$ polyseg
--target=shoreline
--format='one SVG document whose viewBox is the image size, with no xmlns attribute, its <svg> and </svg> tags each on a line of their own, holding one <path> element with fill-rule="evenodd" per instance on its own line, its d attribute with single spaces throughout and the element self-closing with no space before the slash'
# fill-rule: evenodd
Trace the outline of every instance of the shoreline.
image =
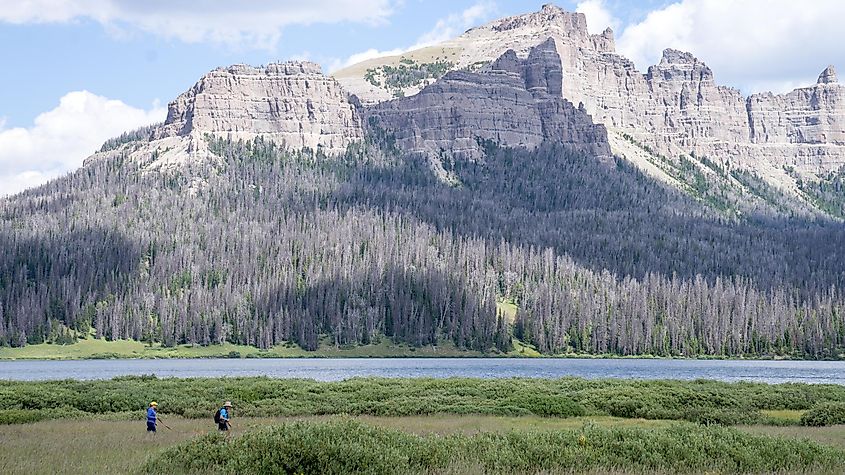
<svg viewBox="0 0 845 475">
<path fill-rule="evenodd" d="M 808 358 L 783 356 L 686 356 L 630 355 L 600 354 L 569 354 L 547 355 L 489 354 L 469 352 L 465 354 L 416 354 L 412 352 L 405 354 L 342 354 L 343 350 L 324 354 L 318 351 L 314 354 L 286 355 L 259 352 L 236 356 L 222 354 L 214 355 L 183 355 L 175 354 L 147 355 L 113 354 L 109 353 L 80 356 L 62 355 L 40 356 L 0 356 L 0 362 L 43 361 L 87 361 L 144 360 L 234 360 L 240 359 L 277 360 L 331 360 L 412 359 L 424 360 L 445 359 L 463 359 L 467 360 L 490 359 L 513 360 L 527 359 L 532 360 L 655 360 L 678 361 L 779 361 L 802 362 L 845 362 L 845 358 Z"/>
<path fill-rule="evenodd" d="M 582 360 L 603 359 L 681 360 L 770 361 L 845 361 L 845 353 L 832 357 L 813 358 L 800 355 L 696 355 L 692 356 L 639 354 L 635 355 L 575 353 L 541 354 L 532 346 L 514 338 L 511 352 L 484 352 L 459 348 L 450 341 L 443 340 L 437 345 L 417 347 L 383 338 L 370 345 L 336 346 L 329 338 L 322 338 L 318 350 L 308 351 L 294 344 L 278 345 L 267 349 L 230 343 L 203 345 L 186 344 L 169 347 L 132 340 L 109 340 L 94 338 L 85 338 L 69 344 L 43 343 L 14 348 L 10 347 L 0 347 L 0 361 L 54 361 L 197 359 L 426 359 L 458 358 L 463 359 L 578 359 Z"/>
</svg>

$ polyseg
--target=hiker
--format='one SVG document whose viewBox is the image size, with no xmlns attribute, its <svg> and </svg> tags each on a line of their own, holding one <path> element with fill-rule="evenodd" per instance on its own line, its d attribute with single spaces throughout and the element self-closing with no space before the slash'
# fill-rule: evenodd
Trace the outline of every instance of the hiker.
<svg viewBox="0 0 845 475">
<path fill-rule="evenodd" d="M 149 404 L 147 412 L 147 432 L 156 433 L 158 420 L 157 410 L 158 404 L 154 401 Z"/>
<path fill-rule="evenodd" d="M 231 427 L 230 418 L 231 420 L 231 413 L 232 405 L 230 401 L 226 401 L 221 409 L 219 409 L 215 415 L 215 421 L 218 425 L 218 429 L 221 431 L 228 431 Z"/>
</svg>

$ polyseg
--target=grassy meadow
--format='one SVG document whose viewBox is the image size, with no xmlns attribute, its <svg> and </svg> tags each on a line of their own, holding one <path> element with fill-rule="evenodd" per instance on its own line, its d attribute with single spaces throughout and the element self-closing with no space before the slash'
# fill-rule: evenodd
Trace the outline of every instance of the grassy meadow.
<svg viewBox="0 0 845 475">
<path fill-rule="evenodd" d="M 452 342 L 446 341 L 437 346 L 428 346 L 417 348 L 407 344 L 397 343 L 384 339 L 379 343 L 367 345 L 334 346 L 329 340 L 324 340 L 317 351 L 307 351 L 296 345 L 281 345 L 266 349 L 229 343 L 204 346 L 198 345 L 180 345 L 173 347 L 164 347 L 157 343 L 151 345 L 138 341 L 126 340 L 108 341 L 104 339 L 88 338 L 81 339 L 76 343 L 64 345 L 49 343 L 45 343 L 13 348 L 0 346 L 0 360 L 21 360 L 32 359 L 53 360 L 98 359 L 219 358 L 311 358 L 349 357 L 353 358 L 382 357 L 473 357 L 490 356 L 480 352 L 458 349 Z M 508 356 L 540 356 L 534 350 L 520 344 L 517 350 Z"/>
<path fill-rule="evenodd" d="M 155 436 L 146 433 L 142 420 L 55 420 L 5 426 L 0 433 L 0 442 L 6 455 L 0 459 L 0 473 L 57 473 L 64 474 L 87 473 L 131 473 L 165 449 L 198 437 L 216 433 L 211 419 L 187 419 L 180 417 L 165 417 L 165 422 L 171 429 L 161 427 Z M 505 432 L 511 430 L 530 430 L 551 431 L 565 429 L 577 429 L 588 423 L 609 427 L 623 427 L 632 426 L 655 427 L 666 426 L 665 422 L 641 421 L 613 418 L 543 418 L 537 417 L 441 416 L 378 417 L 362 416 L 356 419 L 367 424 L 422 435 L 473 434 L 483 432 Z M 318 422 L 332 420 L 333 415 L 304 418 L 235 418 L 232 429 L 232 437 L 257 429 L 299 420 Z"/>
<path fill-rule="evenodd" d="M 5 382 L 0 388 L 4 408 L 0 410 L 0 443 L 4 449 L 0 473 L 597 473 L 845 473 L 845 428 L 838 419 L 845 397 L 845 387 L 827 385 L 734 383 L 707 381 L 650 381 L 562 379 L 391 379 L 359 378 L 338 382 L 257 378 L 196 379 L 160 379 L 153 377 L 127 377 L 106 381 Z M 215 409 L 226 398 L 235 404 L 234 431 L 224 439 L 216 433 L 212 418 Z M 145 433 L 144 410 L 149 400 L 157 400 L 167 428 L 161 427 L 157 436 Z"/>
<path fill-rule="evenodd" d="M 733 430 L 672 421 L 659 421 L 596 416 L 568 418 L 434 415 L 429 416 L 383 417 L 315 416 L 304 418 L 235 418 L 230 440 L 237 441 L 246 434 L 255 434 L 253 439 L 233 445 L 217 436 L 211 419 L 165 418 L 170 430 L 162 427 L 156 435 L 146 434 L 142 420 L 55 420 L 5 426 L 0 433 L 0 443 L 4 448 L 4 457 L 0 458 L 0 473 L 16 474 L 139 473 L 192 473 L 185 455 L 200 462 L 210 459 L 203 451 L 211 448 L 239 456 L 239 463 L 250 463 L 249 456 L 269 451 L 289 457 L 292 449 L 298 454 L 346 451 L 345 443 L 360 447 L 362 436 L 349 431 L 366 431 L 368 427 L 385 430 L 365 435 L 365 443 L 372 443 L 372 437 L 396 438 L 396 433 L 413 436 L 389 447 L 389 454 L 403 462 L 409 454 L 396 455 L 406 448 L 441 451 L 459 463 L 450 465 L 435 457 L 427 461 L 427 473 L 476 473 L 487 468 L 493 473 L 510 473 L 526 469 L 536 458 L 546 465 L 541 473 L 690 473 L 707 469 L 712 473 L 740 473 L 768 467 L 786 473 L 835 473 L 842 468 L 835 460 L 845 454 L 845 426 L 814 428 L 799 427 L 743 426 Z M 671 463 L 688 463 L 702 454 L 696 451 L 717 449 L 731 457 L 721 457 L 716 464 L 680 467 Z M 290 423 L 295 423 L 295 447 L 284 452 L 272 437 L 290 430 Z M 321 430 L 325 445 L 318 450 L 305 444 L 305 436 Z M 193 473 L 228 473 L 225 462 L 219 466 L 194 466 Z M 756 454 L 770 454 L 768 450 L 790 454 L 766 465 Z M 398 470 L 380 470 L 377 462 L 358 460 L 369 465 L 362 473 L 402 473 Z M 519 443 L 535 447 L 531 457 L 511 455 Z M 713 442 L 713 446 L 700 446 L 691 451 L 677 444 L 688 444 L 690 439 Z M 491 444 L 480 452 L 485 458 L 480 461 L 468 456 L 484 444 Z M 539 452 L 548 457 L 565 448 L 570 458 L 541 458 Z M 302 466 L 286 473 L 321 473 Z M 338 427 L 352 439 L 337 440 Z M 272 449 L 253 447 L 254 443 L 273 443 Z M 609 438 L 615 439 L 614 445 L 606 447 Z M 239 473 L 251 473 L 240 466 Z M 506 461 L 496 455 L 505 453 Z M 274 466 L 283 466 L 277 459 Z M 643 437 L 651 438 L 647 445 Z"/>
</svg>

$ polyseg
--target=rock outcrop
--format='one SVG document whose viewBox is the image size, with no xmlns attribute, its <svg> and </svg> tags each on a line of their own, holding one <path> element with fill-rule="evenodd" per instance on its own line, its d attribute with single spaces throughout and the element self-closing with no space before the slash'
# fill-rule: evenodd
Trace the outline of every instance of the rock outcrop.
<svg viewBox="0 0 845 475">
<path fill-rule="evenodd" d="M 88 160 L 95 160 L 121 154 L 149 169 L 167 169 L 195 163 L 212 162 L 217 159 L 208 149 L 207 135 L 225 138 L 250 140 L 259 135 L 295 150 L 307 149 L 332 154 L 344 152 L 349 144 L 363 139 L 364 133 L 359 112 L 341 86 L 332 78 L 323 75 L 319 65 L 314 63 L 294 61 L 258 67 L 235 65 L 210 71 L 192 87 L 169 104 L 167 118 L 164 124 L 153 129 L 149 142 L 132 142 L 117 150 L 95 154 Z"/>
<path fill-rule="evenodd" d="M 830 65 L 821 73 L 817 81 L 818 84 L 830 84 L 837 83 L 838 81 L 835 69 L 833 65 Z"/>
<path fill-rule="evenodd" d="M 611 156 L 605 128 L 593 123 L 588 114 L 562 97 L 562 69 L 554 41 L 550 39 L 530 51 L 526 59 L 520 59 L 514 51 L 508 51 L 489 66 L 477 72 L 455 71 L 448 74 L 416 95 L 379 104 L 366 109 L 367 123 L 396 137 L 397 145 L 403 150 L 434 156 L 447 152 L 452 155 L 472 160 L 481 158 L 484 140 L 506 146 L 533 149 L 548 139 L 602 157 Z"/>
</svg>

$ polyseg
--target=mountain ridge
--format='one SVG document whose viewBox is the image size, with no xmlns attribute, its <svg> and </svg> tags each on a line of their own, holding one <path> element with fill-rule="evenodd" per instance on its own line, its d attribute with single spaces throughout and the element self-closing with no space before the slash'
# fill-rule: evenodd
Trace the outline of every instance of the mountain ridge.
<svg viewBox="0 0 845 475">
<path fill-rule="evenodd" d="M 835 82 L 835 73 L 826 80 L 786 94 L 759 93 L 745 97 L 737 89 L 716 84 L 712 70 L 692 55 L 671 49 L 665 50 L 660 63 L 641 74 L 631 61 L 616 53 L 612 29 L 595 36 L 587 32 L 587 19 L 583 14 L 567 12 L 548 3 L 540 11 L 492 21 L 484 26 L 473 28 L 457 38 L 419 51 L 411 51 L 397 57 L 371 60 L 365 63 L 368 71 L 379 71 L 379 61 L 390 64 L 422 57 L 418 62 L 425 62 L 427 54 L 449 59 L 454 69 L 467 68 L 478 62 L 492 61 L 509 48 L 524 56 L 531 47 L 551 36 L 555 38 L 564 69 L 563 96 L 574 104 L 582 103 L 595 122 L 607 126 L 615 154 L 628 157 L 653 176 L 668 183 L 674 183 L 673 178 L 636 158 L 642 152 L 620 137 L 625 135 L 654 150 L 649 161 L 660 161 L 658 154 L 675 161 L 681 154 L 707 174 L 707 167 L 695 157 L 704 157 L 721 165 L 751 170 L 771 185 L 800 199 L 805 199 L 797 189 L 797 179 L 784 168 L 794 169 L 803 179 L 816 180 L 830 172 L 838 172 L 845 164 L 845 143 L 841 138 L 845 130 L 845 87 Z M 365 103 L 385 101 L 391 93 L 362 79 L 362 66 L 354 65 L 333 74 L 343 85 Z M 414 86 L 393 91 L 406 96 L 417 91 Z"/>
<path fill-rule="evenodd" d="M 689 52 L 666 48 L 659 63 L 640 73 L 631 61 L 616 53 L 612 29 L 589 35 L 586 16 L 546 4 L 540 11 L 496 20 L 437 46 L 387 59 L 381 69 L 351 67 L 326 77 L 315 63 L 296 61 L 257 67 L 235 65 L 211 71 L 169 105 L 166 123 L 154 129 L 148 140 L 97 153 L 87 161 L 123 154 L 153 170 L 178 168 L 189 162 L 212 163 L 217 159 L 208 152 L 205 135 L 248 140 L 260 135 L 296 150 L 336 154 L 373 133 L 369 120 L 406 107 L 405 113 L 390 115 L 403 125 L 381 123 L 379 127 L 399 132 L 402 151 L 419 155 L 443 178 L 442 152 L 462 158 L 481 159 L 482 142 L 490 140 L 502 145 L 534 147 L 543 140 L 560 141 L 601 156 L 616 155 L 629 160 L 650 176 L 708 203 L 715 200 L 734 202 L 732 214 L 743 215 L 758 209 L 841 218 L 820 204 L 807 184 L 820 189 L 831 186 L 831 176 L 845 173 L 845 87 L 838 83 L 834 67 L 825 68 L 816 84 L 784 94 L 761 93 L 744 96 L 737 89 L 717 84 L 712 69 Z M 522 87 L 506 86 L 492 75 L 491 66 L 510 54 L 513 61 L 527 61 L 533 49 L 551 44 L 559 71 L 552 89 L 563 101 L 540 122 L 537 107 L 504 99 Z M 458 85 L 452 72 L 476 82 L 447 92 Z M 543 128 L 551 116 L 561 118 L 560 126 Z M 428 116 L 419 114 L 420 102 L 427 101 Z M 703 178 L 715 192 L 699 191 Z M 773 191 L 759 194 L 757 180 Z M 747 173 L 755 183 L 734 177 Z M 438 121 L 431 111 L 442 108 Z M 497 110 L 504 122 L 496 125 Z M 770 195 L 785 195 L 773 202 Z"/>
<path fill-rule="evenodd" d="M 547 5 L 538 13 L 506 19 L 467 32 L 478 55 L 460 69 L 437 48 L 429 64 L 406 58 L 397 66 L 362 75 L 421 91 L 368 105 L 312 63 L 296 61 L 258 67 L 236 65 L 211 71 L 169 105 L 167 121 L 110 139 L 78 171 L 0 202 L 0 346 L 19 346 L 44 342 L 63 344 L 79 336 L 138 340 L 169 347 L 186 344 L 296 345 L 309 352 L 327 344 L 337 348 L 375 344 L 385 339 L 418 347 L 450 342 L 455 348 L 508 354 L 516 339 L 544 354 L 610 353 L 620 355 L 845 357 L 845 274 L 841 257 L 845 244 L 845 174 L 832 170 L 819 177 L 807 170 L 829 165 L 838 152 L 840 90 L 833 67 L 821 74 L 817 85 L 786 95 L 757 95 L 753 107 L 734 89 L 716 85 L 711 69 L 690 54 L 667 48 L 662 62 L 641 75 L 630 62 L 613 52 L 612 32 L 589 36 L 585 17 Z M 745 137 L 747 116 L 759 122 L 759 137 Z M 675 150 L 689 146 L 711 147 L 719 156 Z M 793 182 L 788 193 L 775 186 L 779 173 Z M 536 25 L 550 25 L 550 36 L 537 40 Z M 504 49 L 489 61 L 477 61 L 489 48 Z"/>
</svg>

